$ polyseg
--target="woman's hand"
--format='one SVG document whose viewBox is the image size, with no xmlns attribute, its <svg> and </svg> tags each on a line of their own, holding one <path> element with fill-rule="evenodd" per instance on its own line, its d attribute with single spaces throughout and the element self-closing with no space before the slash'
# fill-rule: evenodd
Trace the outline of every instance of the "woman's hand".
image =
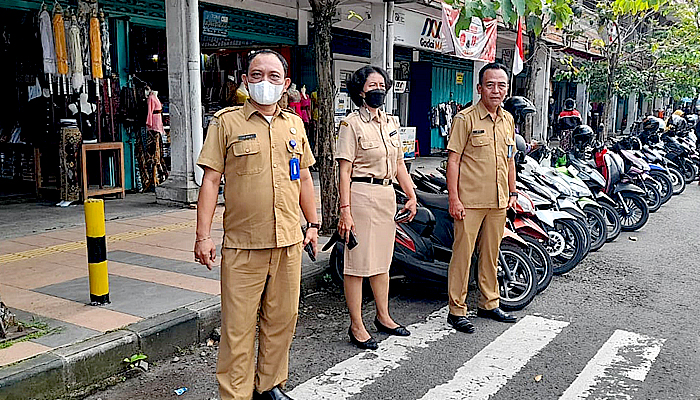
<svg viewBox="0 0 700 400">
<path fill-rule="evenodd" d="M 407 210 L 411 213 L 410 214 L 407 220 L 409 222 L 413 220 L 416 214 L 417 210 L 417 201 L 415 197 L 413 197 L 408 199 L 401 211 L 402 212 L 403 212 Z"/>
<path fill-rule="evenodd" d="M 340 217 L 338 224 L 338 231 L 340 235 L 344 240 L 347 244 L 349 237 L 349 233 L 352 229 L 353 233 L 355 230 L 354 222 L 350 211 L 350 207 L 341 208 Z"/>
</svg>

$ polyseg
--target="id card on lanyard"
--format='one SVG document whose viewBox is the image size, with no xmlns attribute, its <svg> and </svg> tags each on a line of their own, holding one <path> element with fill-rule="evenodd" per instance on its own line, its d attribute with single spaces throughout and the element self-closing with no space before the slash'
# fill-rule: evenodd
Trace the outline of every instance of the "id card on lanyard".
<svg viewBox="0 0 700 400">
<path fill-rule="evenodd" d="M 300 177 L 300 163 L 299 159 L 294 156 L 290 160 L 290 180 L 295 181 L 293 180 L 298 180 Z"/>
</svg>

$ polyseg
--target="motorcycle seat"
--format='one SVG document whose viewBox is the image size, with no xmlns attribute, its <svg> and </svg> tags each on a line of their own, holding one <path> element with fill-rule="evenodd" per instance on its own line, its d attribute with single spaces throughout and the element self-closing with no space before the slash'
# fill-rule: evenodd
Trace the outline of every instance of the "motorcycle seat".
<svg viewBox="0 0 700 400">
<path fill-rule="evenodd" d="M 424 192 L 425 191 L 416 190 L 416 196 L 420 204 L 421 204 L 428 208 L 443 209 L 441 210 L 449 211 L 449 202 L 447 194 L 435 194 Z"/>
</svg>

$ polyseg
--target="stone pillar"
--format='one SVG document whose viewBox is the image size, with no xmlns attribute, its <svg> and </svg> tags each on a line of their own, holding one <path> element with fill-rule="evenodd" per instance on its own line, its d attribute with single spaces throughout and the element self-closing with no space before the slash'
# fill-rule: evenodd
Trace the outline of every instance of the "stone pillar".
<svg viewBox="0 0 700 400">
<path fill-rule="evenodd" d="M 637 114 L 638 110 L 637 97 L 637 93 L 631 93 L 628 98 L 627 122 L 627 126 L 622 128 L 625 134 L 629 134 L 633 126 L 635 121 L 638 119 Z"/>
<path fill-rule="evenodd" d="M 378 66 L 386 69 L 386 34 L 385 30 L 386 18 L 386 8 L 383 2 L 371 3 L 371 18 L 370 23 L 372 24 L 371 45 L 371 65 Z"/>
<path fill-rule="evenodd" d="M 535 90 L 528 91 L 533 94 L 532 100 L 537 111 L 532 118 L 532 139 L 546 143 L 548 138 L 548 114 L 549 108 L 550 86 L 551 49 L 545 45 L 539 46 L 536 54 L 531 61 L 533 63 L 532 70 L 533 75 L 531 79 Z"/>
<path fill-rule="evenodd" d="M 165 0 L 168 69 L 171 139 L 171 170 L 168 180 L 156 188 L 156 198 L 158 203 L 182 203 L 187 204 L 196 202 L 199 188 L 194 179 L 194 171 L 192 131 L 192 120 L 190 110 L 194 106 L 193 102 L 201 103 L 201 99 L 192 99 L 190 95 L 190 83 L 188 65 L 189 46 L 188 41 L 190 35 L 199 35 L 199 31 L 191 32 L 189 19 L 190 11 L 197 13 L 198 9 L 190 10 L 191 7 L 197 7 L 197 2 L 192 3 L 186 0 Z"/>
<path fill-rule="evenodd" d="M 480 101 L 480 96 L 477 90 L 477 86 L 479 83 L 479 72 L 482 67 L 486 65 L 486 62 L 480 61 L 474 61 L 473 64 L 473 75 L 472 73 L 473 79 L 472 88 L 473 92 L 472 97 L 472 104 L 475 104 Z"/>
<path fill-rule="evenodd" d="M 581 113 L 582 120 L 584 124 L 589 124 L 588 118 L 589 108 L 588 96 L 587 89 L 587 85 L 582 83 L 578 83 L 576 90 L 576 103 L 578 111 Z"/>
</svg>

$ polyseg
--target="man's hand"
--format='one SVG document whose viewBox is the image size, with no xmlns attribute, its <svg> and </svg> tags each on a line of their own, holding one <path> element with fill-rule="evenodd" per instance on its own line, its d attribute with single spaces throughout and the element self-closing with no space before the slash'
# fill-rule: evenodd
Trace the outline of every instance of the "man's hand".
<svg viewBox="0 0 700 400">
<path fill-rule="evenodd" d="M 458 220 L 463 220 L 465 216 L 465 210 L 463 205 L 459 198 L 455 197 L 449 197 L 449 212 L 453 219 Z"/>
<path fill-rule="evenodd" d="M 508 208 L 510 208 L 514 209 L 517 203 L 517 196 L 510 196 L 509 199 L 508 204 Z"/>
<path fill-rule="evenodd" d="M 216 247 L 211 237 L 201 241 L 195 241 L 194 252 L 195 257 L 195 261 L 203 265 L 207 266 L 210 271 L 214 265 L 216 258 Z"/>
<path fill-rule="evenodd" d="M 317 228 L 309 227 L 306 231 L 305 238 L 303 242 L 303 246 L 301 247 L 305 247 L 308 243 L 312 243 L 313 253 L 315 255 L 317 255 L 318 251 L 318 230 Z"/>
</svg>

